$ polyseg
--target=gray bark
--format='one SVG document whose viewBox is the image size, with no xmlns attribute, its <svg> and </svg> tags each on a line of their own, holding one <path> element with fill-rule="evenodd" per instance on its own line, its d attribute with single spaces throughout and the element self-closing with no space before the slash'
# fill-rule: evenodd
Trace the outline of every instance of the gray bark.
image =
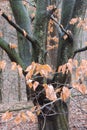
<svg viewBox="0 0 87 130">
<path fill-rule="evenodd" d="M 30 35 L 31 35 L 30 20 L 27 10 L 24 5 L 23 6 L 22 0 L 18 1 L 19 0 L 13 1 L 9 0 L 10 2 L 11 7 L 15 18 L 16 23 L 22 28 Z M 22 59 L 26 65 L 27 66 L 31 64 L 31 54 L 32 52 L 31 47 L 31 43 L 24 37 L 18 32 L 17 31 L 18 37 L 18 44 L 19 54 Z"/>
</svg>

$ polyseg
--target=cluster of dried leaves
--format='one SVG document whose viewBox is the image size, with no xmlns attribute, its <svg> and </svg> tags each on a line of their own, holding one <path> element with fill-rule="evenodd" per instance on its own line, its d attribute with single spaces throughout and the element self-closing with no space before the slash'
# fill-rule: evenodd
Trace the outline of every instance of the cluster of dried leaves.
<svg viewBox="0 0 87 130">
<path fill-rule="evenodd" d="M 50 18 L 48 25 L 48 30 L 47 43 L 47 50 L 53 50 L 54 48 L 58 48 L 58 46 L 59 38 L 57 36 L 53 36 L 51 35 L 54 31 L 54 29 L 55 25 L 53 20 L 51 19 Z M 53 14 L 55 17 L 55 18 L 57 21 L 60 16 L 59 13 L 60 15 L 60 11 L 61 10 L 57 9 L 53 12 Z M 55 8 L 57 8 L 53 5 L 49 5 L 47 8 L 47 11 L 50 11 L 54 9 Z M 52 44 L 53 41 L 55 44 Z M 56 19 L 56 18 L 57 18 L 58 19 Z"/>
<path fill-rule="evenodd" d="M 78 18 L 79 17 L 73 18 L 72 18 L 70 22 L 70 24 L 75 25 L 76 23 L 78 28 L 82 28 L 83 30 L 87 31 L 87 18 L 83 19 L 80 17 Z"/>
<path fill-rule="evenodd" d="M 35 124 L 36 120 L 36 115 L 32 113 L 34 112 L 29 111 L 17 113 L 19 114 L 15 117 L 12 112 L 6 111 L 8 112 L 5 112 L 2 116 L 2 121 L 4 121 L 13 120 L 14 122 L 14 123 L 18 124 L 22 122 L 26 122 L 27 120 L 31 122 L 34 122 Z"/>
<path fill-rule="evenodd" d="M 84 82 L 84 78 L 87 77 L 87 60 L 82 60 L 80 64 L 81 65 L 79 65 L 77 60 L 75 60 L 69 59 L 68 63 L 67 63 L 63 65 L 58 68 L 58 73 L 63 73 L 63 74 L 67 73 L 71 73 L 72 75 L 73 71 L 74 68 L 75 72 L 76 79 L 74 82 L 72 79 L 72 86 L 75 90 L 76 89 L 83 94 L 87 94 L 87 90 L 85 84 L 82 82 Z M 38 63 L 32 62 L 32 64 L 31 65 L 27 67 L 26 71 L 27 73 L 26 78 L 26 82 L 29 88 L 32 89 L 34 90 L 32 91 L 36 91 L 36 88 L 39 87 L 40 83 L 36 80 L 33 78 L 38 74 L 39 74 L 43 77 L 48 78 L 50 73 L 54 73 L 54 72 L 50 66 L 48 64 L 42 65 Z M 62 88 L 62 91 L 60 88 L 54 89 L 53 85 L 52 84 L 42 83 L 44 84 L 40 84 L 42 85 L 44 90 L 45 90 L 46 96 L 46 98 L 50 100 L 51 101 L 56 101 L 58 99 L 57 94 L 58 93 L 60 92 L 60 98 L 64 101 L 65 101 L 71 96 L 70 91 L 70 90 L 65 84 Z M 38 103 L 38 107 L 35 107 L 33 111 L 22 112 L 20 113 L 14 118 L 12 112 L 7 111 L 7 112 L 2 115 L 2 120 L 6 121 L 9 120 L 14 120 L 15 123 L 18 124 L 23 121 L 29 120 L 29 119 L 34 122 L 35 122 L 35 115 L 34 113 L 40 114 L 41 108 L 39 104 Z M 19 69 L 19 72 L 21 76 L 22 74 L 22 68 L 14 62 L 12 64 L 12 68 L 10 69 L 14 70 Z M 0 63 L 1 66 L 2 64 L 1 69 L 3 69 L 2 65 L 3 66 L 5 66 L 5 62 L 4 61 L 0 61 L 1 65 Z"/>
</svg>

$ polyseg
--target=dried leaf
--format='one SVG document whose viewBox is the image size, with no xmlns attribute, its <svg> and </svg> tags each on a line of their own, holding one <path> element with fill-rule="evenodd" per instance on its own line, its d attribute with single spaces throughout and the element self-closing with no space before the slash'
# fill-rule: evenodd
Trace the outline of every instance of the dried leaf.
<svg viewBox="0 0 87 130">
<path fill-rule="evenodd" d="M 5 60 L 1 61 L 0 62 L 0 69 L 4 70 L 6 65 L 6 64 Z"/>
<path fill-rule="evenodd" d="M 60 93 L 61 92 L 61 88 L 59 88 L 55 90 L 56 93 Z"/>
<path fill-rule="evenodd" d="M 27 118 L 26 114 L 23 112 L 21 112 L 21 117 L 23 122 L 26 122 Z"/>
<path fill-rule="evenodd" d="M 54 101 L 57 100 L 57 97 L 53 87 L 50 83 L 49 85 L 44 85 L 45 90 L 46 94 L 46 97 L 50 100 Z"/>
<path fill-rule="evenodd" d="M 63 87 L 61 94 L 61 98 L 63 101 L 67 101 L 65 100 L 68 99 L 70 96 L 70 91 L 67 87 Z"/>
<path fill-rule="evenodd" d="M 78 22 L 78 18 L 72 18 L 70 22 L 69 23 L 73 25 Z"/>
<path fill-rule="evenodd" d="M 35 123 L 36 122 L 36 118 L 35 113 L 34 115 L 31 111 L 27 111 L 27 115 L 28 115 L 31 121 Z"/>
<path fill-rule="evenodd" d="M 9 43 L 9 47 L 12 49 L 18 48 L 17 47 L 17 45 L 15 44 Z"/>
<path fill-rule="evenodd" d="M 14 121 L 16 124 L 20 124 L 22 120 L 21 116 L 20 115 L 19 113 L 18 116 L 17 115 Z"/>
<path fill-rule="evenodd" d="M 38 110 L 36 114 L 39 115 L 41 113 L 41 109 L 40 105 L 35 106 L 38 108 L 35 110 Z"/>
<path fill-rule="evenodd" d="M 74 83 L 73 85 L 72 83 L 73 88 L 77 89 L 79 91 L 83 94 L 85 94 L 87 90 L 86 86 L 83 84 L 78 83 Z"/>
<path fill-rule="evenodd" d="M 27 36 L 27 32 L 23 29 L 23 33 L 25 37 Z"/>
<path fill-rule="evenodd" d="M 58 43 L 59 41 L 59 39 L 55 36 L 51 38 L 53 39 L 52 40 Z"/>
<path fill-rule="evenodd" d="M 47 11 L 51 10 L 55 7 L 52 5 L 50 5 L 47 7 Z"/>
<path fill-rule="evenodd" d="M 59 66 L 58 70 L 59 74 L 61 71 L 64 75 L 65 73 L 67 68 L 67 64 L 65 64 L 60 66 Z"/>
<path fill-rule="evenodd" d="M 12 118 L 13 116 L 12 112 L 6 111 L 8 112 L 5 112 L 2 116 L 2 120 L 8 120 Z"/>
<path fill-rule="evenodd" d="M 31 79 L 27 80 L 27 84 L 31 89 L 33 86 L 32 81 L 34 80 L 29 80 Z"/>
<path fill-rule="evenodd" d="M 19 75 L 20 75 L 21 78 L 22 75 L 22 68 L 19 64 L 17 67 Z"/>
<path fill-rule="evenodd" d="M 33 87 L 34 91 L 35 91 L 39 84 L 40 83 L 36 81 L 33 83 Z"/>
<path fill-rule="evenodd" d="M 17 65 L 16 62 L 12 62 L 11 65 L 12 63 L 11 70 L 16 70 L 17 69 Z"/>
<path fill-rule="evenodd" d="M 27 80 L 31 79 L 34 72 L 34 70 L 32 69 L 27 73 L 26 77 L 26 81 Z"/>
<path fill-rule="evenodd" d="M 8 18 L 11 22 L 12 17 L 10 14 L 8 17 Z"/>
<path fill-rule="evenodd" d="M 64 41 L 65 40 L 69 37 L 65 34 L 64 36 L 63 36 Z"/>
</svg>

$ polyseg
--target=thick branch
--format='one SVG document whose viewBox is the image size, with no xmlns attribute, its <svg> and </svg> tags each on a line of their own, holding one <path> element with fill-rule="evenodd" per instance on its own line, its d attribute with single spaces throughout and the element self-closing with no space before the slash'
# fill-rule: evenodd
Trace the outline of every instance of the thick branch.
<svg viewBox="0 0 87 130">
<path fill-rule="evenodd" d="M 16 52 L 15 49 L 11 49 L 8 43 L 1 38 L 0 39 L 0 47 L 4 50 L 5 50 L 9 57 L 12 62 L 15 62 L 20 65 L 23 69 L 24 71 L 26 68 L 26 66 L 25 65 L 19 56 Z"/>
<path fill-rule="evenodd" d="M 10 25 L 11 25 L 19 32 L 25 37 L 27 38 L 25 39 L 28 39 L 32 44 L 32 45 L 34 48 L 37 47 L 39 48 L 40 47 L 37 40 L 29 36 L 27 32 L 15 23 L 4 13 L 0 14 L 7 20 Z M 1 8 L 0 10 L 1 12 Z"/>
</svg>

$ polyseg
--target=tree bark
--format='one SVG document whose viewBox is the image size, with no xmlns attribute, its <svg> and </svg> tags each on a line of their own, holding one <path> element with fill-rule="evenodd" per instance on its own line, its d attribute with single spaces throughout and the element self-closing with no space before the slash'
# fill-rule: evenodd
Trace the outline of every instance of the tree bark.
<svg viewBox="0 0 87 130">
<path fill-rule="evenodd" d="M 31 31 L 31 27 L 30 23 L 31 24 L 28 12 L 26 8 L 23 4 L 23 1 L 21 0 L 18 1 L 18 0 L 15 1 L 9 0 L 10 2 L 11 7 L 15 18 L 16 23 L 27 32 L 30 36 L 32 35 Z M 18 42 L 18 46 L 19 54 L 21 58 L 27 67 L 28 66 L 31 64 L 32 56 L 32 49 L 31 42 L 28 41 L 30 40 L 28 40 L 18 32 L 17 31 Z M 29 99 L 31 92 L 28 86 L 26 85 L 27 100 L 29 100 Z"/>
<path fill-rule="evenodd" d="M 3 85 L 2 76 L 2 70 L 0 68 L 0 103 L 2 103 L 2 89 Z M 2 60 L 3 51 L 0 47 L 0 60 Z"/>
<path fill-rule="evenodd" d="M 13 14 L 15 18 L 16 23 L 22 28 L 30 35 L 32 35 L 31 32 L 30 24 L 30 20 L 26 7 L 23 5 L 22 0 L 18 0 L 20 1 L 16 0 L 16 1 L 9 0 L 10 2 L 11 7 L 13 12 Z M 24 62 L 26 65 L 27 66 L 31 64 L 31 60 L 32 50 L 31 51 L 32 47 L 31 49 L 31 43 L 28 41 L 30 40 L 28 40 L 18 32 L 17 31 L 18 39 L 18 44 L 19 54 L 21 58 Z"/>
<path fill-rule="evenodd" d="M 69 126 L 68 121 L 68 106 L 65 104 L 67 103 L 65 103 L 60 100 L 61 101 L 59 101 L 54 105 L 56 113 L 57 113 L 57 115 L 49 116 L 48 116 L 44 118 L 38 117 L 39 129 L 39 130 L 43 130 L 41 129 L 46 130 L 68 130 Z"/>
</svg>

